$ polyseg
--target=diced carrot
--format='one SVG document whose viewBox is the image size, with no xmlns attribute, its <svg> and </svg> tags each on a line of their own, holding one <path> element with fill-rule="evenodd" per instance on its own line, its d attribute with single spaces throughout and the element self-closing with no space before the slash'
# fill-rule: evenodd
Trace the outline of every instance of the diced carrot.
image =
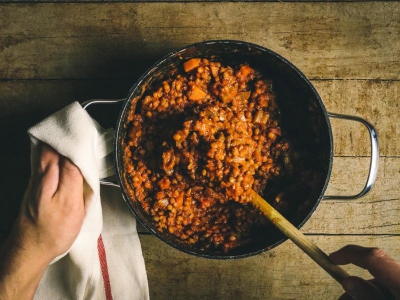
<svg viewBox="0 0 400 300">
<path fill-rule="evenodd" d="M 177 208 L 181 208 L 183 204 L 184 196 L 184 192 L 183 192 L 175 199 L 176 207 Z"/>
<path fill-rule="evenodd" d="M 205 199 L 201 202 L 201 206 L 204 210 L 205 209 L 211 206 L 211 202 L 209 200 Z"/>
<path fill-rule="evenodd" d="M 189 72 L 198 67 L 199 67 L 201 60 L 200 58 L 192 58 L 184 63 L 183 65 L 185 72 Z"/>
<path fill-rule="evenodd" d="M 246 92 L 241 92 L 240 95 L 240 99 L 243 101 L 247 101 L 249 98 L 251 94 L 251 92 L 249 91 L 244 91 Z"/>
<path fill-rule="evenodd" d="M 231 101 L 237 94 L 237 88 L 233 86 L 229 88 L 227 92 L 224 92 L 220 94 L 220 97 L 224 103 L 227 103 Z"/>
<path fill-rule="evenodd" d="M 128 135 L 131 140 L 133 143 L 133 145 L 137 147 L 138 144 L 141 138 L 142 133 L 141 126 L 141 125 L 137 126 L 133 126 L 129 131 Z"/>
<path fill-rule="evenodd" d="M 210 69 L 213 76 L 216 77 L 218 76 L 219 67 L 210 64 Z"/>
<path fill-rule="evenodd" d="M 171 182 L 168 177 L 165 177 L 158 182 L 158 183 L 161 189 L 164 190 L 169 188 L 171 183 Z"/>
<path fill-rule="evenodd" d="M 247 77 L 250 73 L 252 71 L 252 67 L 251 69 L 248 65 L 243 65 L 240 69 L 240 71 L 244 77 Z"/>
<path fill-rule="evenodd" d="M 195 84 L 191 85 L 191 90 L 188 94 L 188 98 L 195 101 L 203 99 L 207 94 L 206 92 L 205 92 L 199 87 Z"/>
<path fill-rule="evenodd" d="M 261 110 L 258 110 L 255 115 L 253 121 L 253 123 L 267 124 L 269 118 L 269 114 L 268 113 Z"/>
</svg>

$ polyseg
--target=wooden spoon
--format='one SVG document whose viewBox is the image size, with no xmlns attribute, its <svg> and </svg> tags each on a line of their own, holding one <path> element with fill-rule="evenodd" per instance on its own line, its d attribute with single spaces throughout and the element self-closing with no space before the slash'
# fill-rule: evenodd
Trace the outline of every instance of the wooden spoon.
<svg viewBox="0 0 400 300">
<path fill-rule="evenodd" d="M 308 238 L 286 219 L 266 201 L 252 189 L 251 193 L 252 197 L 251 203 L 269 219 L 273 225 L 277 227 L 285 236 L 291 240 L 312 259 L 331 275 L 334 279 L 340 283 L 347 277 L 350 276 L 344 269 L 337 265 L 335 265 L 331 262 L 326 254 L 312 242 Z"/>
</svg>

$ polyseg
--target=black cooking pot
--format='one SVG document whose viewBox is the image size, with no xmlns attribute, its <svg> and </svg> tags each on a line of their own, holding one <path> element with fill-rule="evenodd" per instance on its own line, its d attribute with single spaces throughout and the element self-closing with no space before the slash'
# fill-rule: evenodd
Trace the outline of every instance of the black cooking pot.
<svg viewBox="0 0 400 300">
<path fill-rule="evenodd" d="M 95 103 L 105 103 L 124 102 L 116 125 L 114 145 L 116 173 L 118 182 L 125 200 L 131 210 L 138 220 L 152 233 L 168 244 L 184 252 L 207 258 L 228 259 L 245 257 L 261 253 L 275 247 L 287 239 L 281 233 L 271 226 L 258 233 L 252 243 L 227 254 L 204 252 L 186 245 L 180 244 L 176 237 L 158 231 L 152 222 L 151 217 L 146 214 L 138 201 L 129 197 L 127 182 L 124 178 L 123 151 L 123 146 L 127 131 L 127 114 L 132 106 L 137 103 L 148 86 L 163 79 L 169 70 L 181 65 L 186 60 L 195 57 L 209 58 L 233 67 L 246 63 L 262 73 L 266 77 L 272 79 L 273 84 L 281 114 L 281 126 L 288 137 L 296 154 L 293 163 L 294 167 L 290 175 L 268 183 L 268 187 L 264 194 L 265 199 L 270 199 L 275 196 L 269 191 L 284 190 L 283 194 L 289 204 L 282 213 L 299 229 L 310 217 L 323 198 L 354 199 L 362 196 L 370 190 L 374 183 L 376 176 L 378 161 L 378 143 L 376 131 L 370 123 L 358 117 L 327 113 L 322 100 L 313 86 L 306 76 L 287 60 L 269 49 L 257 45 L 239 41 L 219 40 L 217 41 L 207 41 L 191 45 L 170 53 L 148 69 L 131 89 L 126 99 L 114 100 L 92 100 L 83 104 L 84 108 Z M 364 188 L 359 194 L 352 196 L 324 196 L 331 172 L 333 157 L 333 140 L 329 117 L 335 117 L 357 121 L 362 123 L 369 129 L 371 140 L 371 161 L 370 170 L 367 182 Z M 104 180 L 103 184 L 115 184 Z"/>
</svg>

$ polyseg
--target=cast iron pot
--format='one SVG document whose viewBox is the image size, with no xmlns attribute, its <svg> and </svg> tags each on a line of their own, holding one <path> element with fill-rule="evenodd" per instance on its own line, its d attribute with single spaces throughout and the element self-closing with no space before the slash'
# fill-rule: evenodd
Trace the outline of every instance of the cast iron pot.
<svg viewBox="0 0 400 300">
<path fill-rule="evenodd" d="M 204 252 L 192 247 L 180 244 L 175 237 L 167 233 L 162 233 L 157 230 L 149 217 L 143 210 L 139 202 L 130 198 L 124 177 L 123 154 L 123 146 L 126 135 L 127 126 L 127 114 L 131 106 L 136 104 L 145 90 L 155 82 L 162 80 L 166 73 L 173 68 L 178 67 L 185 61 L 194 57 L 200 57 L 220 61 L 223 65 L 236 66 L 245 63 L 262 72 L 264 76 L 272 79 L 282 119 L 281 124 L 297 153 L 296 166 L 292 174 L 281 182 L 272 183 L 272 185 L 284 187 L 284 194 L 292 203 L 285 215 L 297 228 L 301 228 L 313 213 L 322 199 L 356 199 L 366 194 L 372 187 L 376 178 L 379 154 L 377 134 L 373 126 L 367 121 L 359 117 L 335 114 L 327 112 L 321 99 L 314 87 L 304 74 L 286 59 L 274 52 L 261 46 L 240 41 L 224 40 L 200 42 L 170 53 L 156 63 L 144 73 L 132 88 L 125 99 L 113 100 L 93 100 L 83 103 L 84 108 L 96 103 L 108 103 L 123 102 L 119 117 L 116 126 L 114 142 L 115 169 L 117 177 L 117 183 L 104 180 L 100 183 L 120 186 L 124 199 L 132 212 L 144 227 L 163 241 L 181 251 L 198 256 L 217 259 L 227 259 L 247 257 L 258 254 L 273 248 L 287 239 L 278 231 L 272 227 L 261 233 L 259 238 L 252 243 L 227 254 Z M 362 191 L 356 195 L 348 196 L 324 196 L 331 172 L 333 159 L 333 139 L 329 117 L 340 118 L 360 122 L 366 126 L 369 131 L 371 140 L 371 163 L 367 181 Z"/>
</svg>

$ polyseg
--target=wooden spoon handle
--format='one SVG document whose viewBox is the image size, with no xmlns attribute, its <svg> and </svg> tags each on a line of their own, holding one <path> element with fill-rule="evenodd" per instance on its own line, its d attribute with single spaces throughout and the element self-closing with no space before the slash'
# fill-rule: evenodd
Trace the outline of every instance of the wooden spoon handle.
<svg viewBox="0 0 400 300">
<path fill-rule="evenodd" d="M 287 237 L 291 240 L 336 280 L 341 283 L 343 279 L 349 276 L 349 275 L 344 269 L 337 265 L 335 265 L 331 262 L 326 254 L 312 242 L 301 232 L 286 219 L 266 201 L 254 191 L 252 191 L 252 204 L 264 214 L 271 222 L 275 226 Z"/>
</svg>

